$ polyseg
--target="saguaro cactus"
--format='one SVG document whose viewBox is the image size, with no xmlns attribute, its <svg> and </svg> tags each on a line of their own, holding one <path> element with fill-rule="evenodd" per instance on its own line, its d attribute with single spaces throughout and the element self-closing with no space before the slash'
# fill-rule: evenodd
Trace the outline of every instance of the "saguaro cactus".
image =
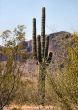
<svg viewBox="0 0 78 110">
<path fill-rule="evenodd" d="M 45 100 L 45 84 L 46 70 L 47 62 L 49 64 L 51 61 L 52 57 L 52 53 L 51 51 L 48 58 L 48 54 L 49 42 L 49 36 L 45 37 L 45 7 L 43 7 L 42 10 L 42 17 L 41 32 L 41 37 L 39 34 L 37 37 L 37 46 L 36 45 L 36 21 L 37 20 L 33 19 L 33 38 L 32 36 L 33 40 L 33 56 L 35 59 L 37 54 L 37 59 L 39 63 L 39 77 L 38 80 L 39 78 L 38 82 L 38 86 L 39 84 L 38 88 L 39 98 L 38 96 L 39 102 L 39 104 L 44 106 Z M 36 51 L 36 46 L 37 48 L 37 49 Z"/>
<path fill-rule="evenodd" d="M 42 37 L 41 41 L 42 51 L 42 57 L 44 57 L 45 45 L 45 7 L 43 7 L 42 10 L 42 15 L 41 28 L 41 39 Z"/>
<path fill-rule="evenodd" d="M 37 58 L 37 54 L 36 41 L 36 18 L 33 18 L 33 30 L 32 34 L 33 40 L 32 39 L 33 44 L 32 42 L 33 46 L 32 44 L 32 49 L 33 53 L 32 51 L 33 55 L 33 58 Z"/>
</svg>

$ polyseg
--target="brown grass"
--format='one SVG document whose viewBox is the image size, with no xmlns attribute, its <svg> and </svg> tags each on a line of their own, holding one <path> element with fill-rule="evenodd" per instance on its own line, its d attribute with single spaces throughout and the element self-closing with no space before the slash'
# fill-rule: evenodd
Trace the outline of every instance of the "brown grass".
<svg viewBox="0 0 78 110">
<path fill-rule="evenodd" d="M 9 105 L 9 107 L 5 107 L 3 110 L 61 110 L 59 108 L 57 109 L 57 107 L 51 106 L 44 106 L 46 107 L 32 105 L 28 106 L 29 105 L 16 105 L 12 104 L 14 105 Z"/>
</svg>

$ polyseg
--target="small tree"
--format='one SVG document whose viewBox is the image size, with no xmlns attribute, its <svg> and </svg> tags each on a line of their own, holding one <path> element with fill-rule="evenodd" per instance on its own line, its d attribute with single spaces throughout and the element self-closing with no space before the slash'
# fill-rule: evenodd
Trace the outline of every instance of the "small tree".
<svg viewBox="0 0 78 110">
<path fill-rule="evenodd" d="M 1 52 L 6 56 L 6 61 L 5 63 L 1 62 L 0 63 L 0 110 L 2 110 L 4 106 L 8 104 L 12 99 L 14 95 L 16 90 L 17 90 L 17 87 L 19 75 L 19 68 L 18 63 L 15 59 L 15 55 L 18 53 L 19 49 L 19 47 L 17 47 L 17 44 L 23 40 L 24 40 L 25 34 L 23 31 L 24 27 L 25 26 L 18 26 L 14 31 L 14 33 L 12 34 L 13 33 L 9 30 L 4 31 L 1 37 L 2 37 L 4 47 L 3 48 Z M 14 37 L 13 35 L 14 34 Z"/>
</svg>

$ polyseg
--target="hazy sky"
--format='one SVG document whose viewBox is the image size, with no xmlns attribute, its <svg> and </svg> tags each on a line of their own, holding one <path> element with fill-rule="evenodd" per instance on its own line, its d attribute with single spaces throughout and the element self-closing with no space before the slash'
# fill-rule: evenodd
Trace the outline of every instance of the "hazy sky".
<svg viewBox="0 0 78 110">
<path fill-rule="evenodd" d="M 41 9 L 44 5 L 46 8 L 46 32 L 47 34 L 50 33 L 58 31 L 67 31 L 71 32 L 74 31 L 78 31 L 78 0 L 0 0 L 0 32 L 2 32 L 4 30 L 8 29 L 12 29 L 18 25 L 22 25 L 22 24 L 26 25 L 27 29 L 26 30 L 26 35 L 27 33 L 26 37 L 27 39 L 31 39 L 32 35 L 32 18 L 35 17 L 37 18 L 37 31 L 38 35 L 40 33 L 41 23 Z"/>
</svg>

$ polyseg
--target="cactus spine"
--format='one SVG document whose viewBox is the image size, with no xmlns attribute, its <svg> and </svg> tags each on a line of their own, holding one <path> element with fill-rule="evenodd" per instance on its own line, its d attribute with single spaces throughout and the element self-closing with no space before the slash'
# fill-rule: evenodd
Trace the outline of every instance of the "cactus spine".
<svg viewBox="0 0 78 110">
<path fill-rule="evenodd" d="M 42 40 L 41 43 L 42 41 L 41 47 L 42 45 L 42 57 L 44 57 L 45 45 L 45 7 L 43 7 L 42 10 L 42 15 L 41 28 L 41 36 Z"/>
<path fill-rule="evenodd" d="M 33 55 L 33 59 L 34 57 L 36 60 L 37 56 L 37 52 L 36 43 L 36 18 L 33 18 L 33 30 L 32 35 L 33 39 L 32 43 L 33 41 L 32 45 L 33 43 L 32 48 L 32 49 L 33 53 L 32 51 Z"/>
</svg>

